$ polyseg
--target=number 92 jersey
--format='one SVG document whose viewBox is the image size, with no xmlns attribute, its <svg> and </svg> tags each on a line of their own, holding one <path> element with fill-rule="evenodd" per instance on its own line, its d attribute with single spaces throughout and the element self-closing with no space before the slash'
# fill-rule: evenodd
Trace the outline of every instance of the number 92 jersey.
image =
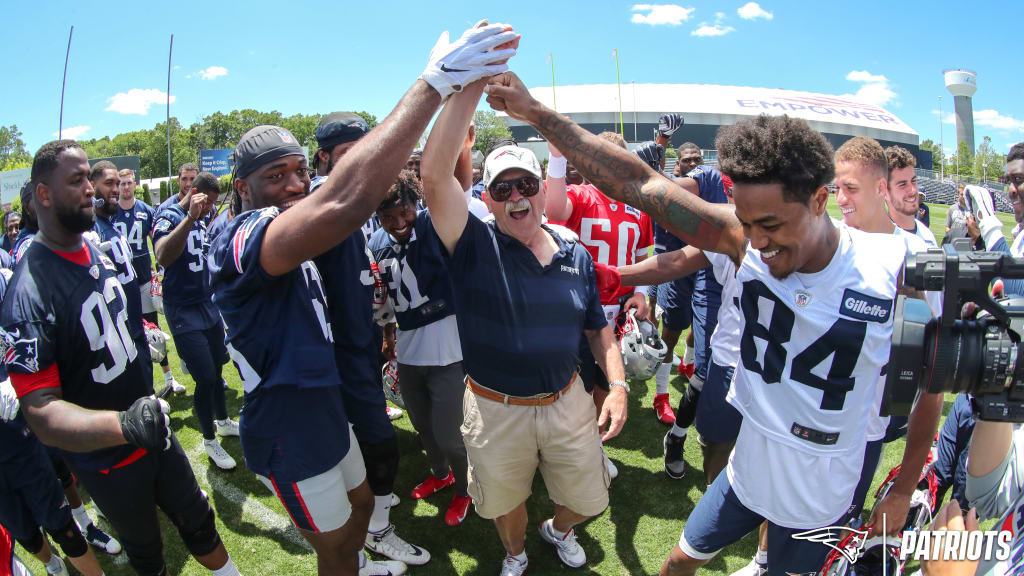
<svg viewBox="0 0 1024 576">
<path fill-rule="evenodd" d="M 0 314 L 0 325 L 10 348 L 6 356 L 7 369 L 13 375 L 32 375 L 56 366 L 61 392 L 64 400 L 89 409 L 118 411 L 126 409 L 137 399 L 153 392 L 143 377 L 143 370 L 152 370 L 151 365 L 140 361 L 140 354 L 129 331 L 126 297 L 113 262 L 97 248 L 87 242 L 74 261 L 57 254 L 40 242 L 33 242 L 26 251 L 8 288 Z M 108 468 L 132 452 L 134 447 L 123 446 L 81 454 L 65 453 L 67 458 L 78 465 L 92 469 Z M 15 384 L 20 397 L 33 389 L 19 389 Z"/>
<path fill-rule="evenodd" d="M 870 412 L 876 405 L 878 376 L 888 360 L 897 283 L 906 252 L 904 241 L 891 235 L 865 233 L 837 223 L 840 234 L 839 247 L 827 267 L 818 273 L 794 273 L 783 279 L 772 277 L 758 250 L 749 247 L 738 271 L 740 320 L 740 359 L 728 399 L 744 416 L 744 425 L 749 424 L 771 439 L 810 454 L 833 455 L 863 449 Z"/>
</svg>

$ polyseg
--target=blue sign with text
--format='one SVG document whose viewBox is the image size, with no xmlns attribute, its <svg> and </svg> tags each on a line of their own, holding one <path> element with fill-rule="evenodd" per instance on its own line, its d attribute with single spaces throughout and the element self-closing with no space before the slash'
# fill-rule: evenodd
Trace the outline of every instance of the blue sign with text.
<svg viewBox="0 0 1024 576">
<path fill-rule="evenodd" d="M 233 166 L 232 149 L 214 149 L 210 150 L 202 150 L 200 153 L 200 171 L 209 172 L 217 176 L 222 176 L 231 173 Z"/>
</svg>

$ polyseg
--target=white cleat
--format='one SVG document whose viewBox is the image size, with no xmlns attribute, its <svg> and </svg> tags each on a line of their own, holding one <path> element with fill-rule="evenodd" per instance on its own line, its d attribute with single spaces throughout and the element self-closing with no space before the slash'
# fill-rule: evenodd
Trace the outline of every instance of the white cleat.
<svg viewBox="0 0 1024 576">
<path fill-rule="evenodd" d="M 239 427 L 238 423 L 229 419 L 226 419 L 222 421 L 215 420 L 215 427 L 218 435 L 225 437 L 231 436 L 236 437 L 240 436 Z"/>
<path fill-rule="evenodd" d="M 610 459 L 607 454 L 606 450 L 602 446 L 602 451 L 603 459 L 609 475 L 609 479 L 615 479 L 618 475 L 618 470 L 616 466 Z"/>
<path fill-rule="evenodd" d="M 396 535 L 394 524 L 390 524 L 387 528 L 379 532 L 368 532 L 365 539 L 365 548 L 390 559 L 399 561 L 411 566 L 422 565 L 430 561 L 430 554 L 426 550 L 405 541 Z"/>
<path fill-rule="evenodd" d="M 524 574 L 528 566 L 528 560 L 521 563 L 519 560 L 512 556 L 506 555 L 502 563 L 502 569 L 499 576 L 520 576 Z"/>
<path fill-rule="evenodd" d="M 176 380 L 171 372 L 167 372 L 165 375 L 165 385 L 170 386 L 172 390 L 175 394 L 181 394 L 186 392 L 186 388 Z"/>
<path fill-rule="evenodd" d="M 400 504 L 401 500 L 395 493 L 392 493 L 391 504 L 389 505 L 393 508 Z"/>
<path fill-rule="evenodd" d="M 362 550 L 359 550 L 361 565 L 359 569 L 358 576 L 399 576 L 404 574 L 408 571 L 406 565 L 401 562 L 393 561 L 374 561 L 367 558 Z"/>
<path fill-rule="evenodd" d="M 235 460 L 225 451 L 217 440 L 204 440 L 204 444 L 206 452 L 210 460 L 219 468 L 226 471 L 234 470 L 237 465 Z"/>
<path fill-rule="evenodd" d="M 390 406 L 386 406 L 386 412 L 388 417 L 390 421 L 393 421 L 402 418 L 404 414 L 403 410 Z"/>
<path fill-rule="evenodd" d="M 767 565 L 758 563 L 756 559 L 752 559 L 750 563 L 729 576 L 765 576 L 768 572 Z"/>
</svg>

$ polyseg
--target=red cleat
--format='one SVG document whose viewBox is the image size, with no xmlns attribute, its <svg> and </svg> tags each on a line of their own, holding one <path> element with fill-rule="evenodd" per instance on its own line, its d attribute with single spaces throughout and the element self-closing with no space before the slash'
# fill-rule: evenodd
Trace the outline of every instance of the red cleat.
<svg viewBox="0 0 1024 576">
<path fill-rule="evenodd" d="M 653 405 L 657 418 L 663 423 L 667 425 L 672 425 L 676 422 L 676 417 L 670 404 L 669 393 L 655 395 Z"/>
<path fill-rule="evenodd" d="M 450 504 L 445 515 L 445 522 L 450 526 L 455 526 L 461 523 L 465 518 L 472 500 L 469 496 L 461 496 L 455 495 Z"/>
<path fill-rule="evenodd" d="M 450 472 L 443 480 L 432 475 L 420 484 L 415 487 L 411 492 L 412 499 L 420 499 L 428 497 L 449 486 L 453 485 L 455 481 L 453 474 Z"/>
<path fill-rule="evenodd" d="M 681 363 L 678 367 L 678 371 L 680 375 L 684 376 L 688 379 L 692 378 L 695 372 L 695 364 L 693 363 L 685 364 L 687 363 Z"/>
</svg>

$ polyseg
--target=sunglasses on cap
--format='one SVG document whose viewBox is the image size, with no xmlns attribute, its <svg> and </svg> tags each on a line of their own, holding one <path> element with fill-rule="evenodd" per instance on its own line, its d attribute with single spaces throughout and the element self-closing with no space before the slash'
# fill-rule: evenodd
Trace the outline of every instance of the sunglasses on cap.
<svg viewBox="0 0 1024 576">
<path fill-rule="evenodd" d="M 539 179 L 533 176 L 525 176 L 515 179 L 503 180 L 492 182 L 488 189 L 489 194 L 494 201 L 501 202 L 507 201 L 511 196 L 513 188 L 517 189 L 523 197 L 531 197 L 537 194 L 540 188 L 540 183 Z"/>
</svg>

